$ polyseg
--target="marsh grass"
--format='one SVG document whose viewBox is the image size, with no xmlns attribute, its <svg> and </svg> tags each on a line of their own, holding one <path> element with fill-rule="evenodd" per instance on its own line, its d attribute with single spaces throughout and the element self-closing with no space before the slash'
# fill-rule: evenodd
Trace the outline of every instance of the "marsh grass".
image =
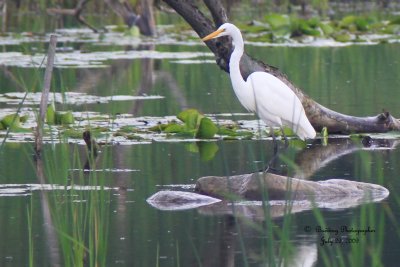
<svg viewBox="0 0 400 267">
<path fill-rule="evenodd" d="M 60 137 L 58 140 L 44 146 L 42 156 L 32 161 L 32 165 L 37 165 L 37 175 L 39 183 L 60 186 L 64 186 L 64 190 L 41 191 L 42 215 L 45 227 L 45 237 L 48 248 L 51 263 L 63 266 L 106 266 L 110 200 L 110 191 L 104 190 L 105 180 L 105 174 L 101 172 L 90 171 L 84 172 L 82 162 L 86 158 L 90 161 L 91 166 L 95 166 L 95 159 L 87 153 L 82 153 L 77 145 L 70 145 Z M 35 248 L 41 244 L 35 244 L 32 224 L 36 215 L 33 209 L 33 202 L 31 198 L 31 205 L 27 207 L 26 215 L 28 228 L 28 266 L 36 266 L 34 255 Z M 23 88 L 26 92 L 33 90 L 36 86 L 41 84 L 41 72 L 38 67 L 29 91 L 26 81 L 22 75 L 17 79 L 19 87 Z M 111 158 L 109 153 L 102 153 L 100 164 L 107 165 Z M 97 186 L 87 190 L 75 190 L 74 185 L 83 186 Z M 18 115 L 24 103 L 25 97 L 20 103 L 17 110 Z M 2 149 L 8 135 L 8 131 L 0 148 Z M 77 177 L 71 170 L 79 170 Z"/>
<path fill-rule="evenodd" d="M 28 256 L 29 258 L 28 262 L 28 266 L 33 267 L 34 265 L 34 251 L 33 236 L 32 227 L 33 221 L 32 223 L 33 211 L 33 204 L 32 198 L 31 198 L 29 207 L 28 205 L 26 211 L 27 216 L 28 236 Z"/>
<path fill-rule="evenodd" d="M 335 243 L 331 245 L 327 244 L 323 246 L 320 245 L 318 250 L 324 266 L 330 267 L 361 266 L 384 266 L 382 255 L 384 247 L 386 222 L 385 217 L 385 209 L 380 209 L 381 203 L 367 203 L 362 205 L 358 208 L 353 210 L 353 214 L 349 222 L 340 226 L 339 231 L 344 226 L 349 229 L 360 230 L 371 229 L 375 232 L 358 234 L 353 232 L 340 231 L 338 236 L 334 236 L 340 238 L 351 238 L 355 242 L 347 243 Z M 361 153 L 362 165 L 362 172 L 368 181 L 369 174 L 376 178 L 374 182 L 384 186 L 384 175 L 382 166 L 382 160 L 379 159 L 376 163 L 378 167 L 376 173 L 372 174 L 371 159 L 369 154 Z M 315 206 L 312 211 L 317 225 L 324 229 L 338 227 L 334 222 L 326 221 L 325 210 Z M 328 233 L 322 233 L 319 237 L 318 243 L 323 238 L 327 239 L 333 237 Z M 366 194 L 366 200 L 371 197 Z"/>
<path fill-rule="evenodd" d="M 48 194 L 49 207 L 52 221 L 52 226 L 55 230 L 62 257 L 62 266 L 106 266 L 107 244 L 108 235 L 109 217 L 110 192 L 104 189 L 104 184 L 105 176 L 94 171 L 86 172 L 82 171 L 81 156 L 76 146 L 71 148 L 68 144 L 59 144 L 54 146 L 46 146 L 43 157 L 47 159 L 45 165 L 45 172 L 48 183 L 52 184 L 65 186 L 65 190 L 54 190 Z M 75 190 L 74 185 L 100 186 L 101 189 Z M 71 170 L 80 169 L 77 177 L 71 176 Z M 69 191 L 66 186 L 72 186 Z M 108 160 L 107 155 L 102 158 Z"/>
</svg>

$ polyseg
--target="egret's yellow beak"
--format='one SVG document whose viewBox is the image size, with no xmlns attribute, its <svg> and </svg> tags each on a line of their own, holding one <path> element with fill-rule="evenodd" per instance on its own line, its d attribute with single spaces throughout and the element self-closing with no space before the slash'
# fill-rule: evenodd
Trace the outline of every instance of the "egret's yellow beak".
<svg viewBox="0 0 400 267">
<path fill-rule="evenodd" d="M 217 36 L 225 30 L 223 29 L 219 29 L 215 31 L 208 35 L 203 38 L 202 37 L 202 41 L 206 41 L 211 39 L 214 38 L 219 37 Z"/>
</svg>

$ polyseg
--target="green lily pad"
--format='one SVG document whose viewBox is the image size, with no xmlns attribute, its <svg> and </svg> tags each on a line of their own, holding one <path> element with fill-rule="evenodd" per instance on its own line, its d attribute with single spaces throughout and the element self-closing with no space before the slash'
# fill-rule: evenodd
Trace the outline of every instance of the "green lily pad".
<svg viewBox="0 0 400 267">
<path fill-rule="evenodd" d="M 216 133 L 218 132 L 218 128 L 211 120 L 211 119 L 205 117 L 201 119 L 200 123 L 199 128 L 196 135 L 197 138 L 202 138 L 206 139 L 213 138 Z"/>
<path fill-rule="evenodd" d="M 169 124 L 165 127 L 164 132 L 167 133 L 179 133 L 185 131 L 185 129 L 184 125 L 176 124 L 177 123 L 172 123 L 170 124 Z"/>
<path fill-rule="evenodd" d="M 328 23 L 322 23 L 318 26 L 320 27 L 324 34 L 324 35 L 328 36 L 334 33 L 334 28 Z"/>
<path fill-rule="evenodd" d="M 357 18 L 356 16 L 352 15 L 347 15 L 349 16 L 345 16 L 339 23 L 339 26 L 342 28 L 349 28 L 350 26 L 350 25 L 354 24 Z"/>
<path fill-rule="evenodd" d="M 273 30 L 285 28 L 289 28 L 290 26 L 290 20 L 289 16 L 280 14 L 273 13 L 265 16 L 265 21 L 270 25 Z"/>
<path fill-rule="evenodd" d="M 159 132 L 159 133 L 164 131 L 166 127 L 167 128 L 170 125 L 168 124 L 158 124 L 154 126 L 153 126 L 147 129 L 150 131 L 155 132 Z"/>
<path fill-rule="evenodd" d="M 333 37 L 336 41 L 341 42 L 348 42 L 352 40 L 350 39 L 352 39 L 350 34 L 344 32 L 343 34 L 343 32 L 341 33 L 333 34 Z"/>
<path fill-rule="evenodd" d="M 188 130 L 189 129 L 196 129 L 199 127 L 200 123 L 201 120 L 204 116 L 194 109 L 188 109 L 181 112 L 177 115 L 177 118 L 184 122 Z"/>
<path fill-rule="evenodd" d="M 71 111 L 67 111 L 65 112 L 55 112 L 55 122 L 57 125 L 61 125 L 72 124 L 74 123 L 74 117 Z"/>
<path fill-rule="evenodd" d="M 0 122 L 2 125 L 4 129 L 6 129 L 11 128 L 12 130 L 16 129 L 21 128 L 20 120 L 20 116 L 17 114 L 9 114 L 2 118 L 2 119 Z"/>
</svg>

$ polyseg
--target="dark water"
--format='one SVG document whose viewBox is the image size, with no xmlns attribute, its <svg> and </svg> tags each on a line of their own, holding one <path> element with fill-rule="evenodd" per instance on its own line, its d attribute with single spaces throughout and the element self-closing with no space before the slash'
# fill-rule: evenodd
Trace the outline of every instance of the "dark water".
<svg viewBox="0 0 400 267">
<path fill-rule="evenodd" d="M 309 143 L 306 149 L 291 148 L 281 151 L 282 158 L 273 165 L 279 172 L 293 176 L 299 173 L 286 159 L 299 165 L 310 181 L 338 178 L 378 184 L 386 187 L 391 195 L 381 202 L 334 209 L 324 208 L 316 210 L 304 209 L 288 214 L 275 212 L 270 219 L 266 207 L 259 205 L 256 209 L 260 215 L 257 219 L 242 215 L 213 215 L 206 209 L 195 209 L 184 211 L 160 211 L 147 204 L 146 199 L 160 189 L 192 190 L 182 185 L 193 185 L 198 178 L 211 175 L 222 176 L 255 172 L 264 168 L 272 157 L 272 141 L 215 141 L 218 150 L 212 160 L 204 161 L 201 154 L 193 151 L 194 142 L 156 142 L 126 146 L 110 146 L 103 148 L 96 165 L 98 172 L 83 173 L 79 171 L 85 162 L 86 154 L 84 147 L 76 144 L 48 144 L 45 148 L 44 165 L 46 184 L 69 185 L 101 185 L 112 190 L 76 189 L 38 190 L 31 186 L 39 183 L 32 154 L 32 143 L 5 143 L 0 152 L 0 225 L 1 232 L 0 266 L 57 266 L 99 265 L 109 266 L 396 266 L 398 262 L 400 228 L 397 219 L 400 215 L 399 176 L 400 151 L 397 147 L 398 139 L 391 139 L 375 148 L 363 149 L 359 140 L 329 139 L 325 147 L 319 140 Z M 167 59 L 109 60 L 110 67 L 98 69 L 55 69 L 54 87 L 56 91 L 66 88 L 71 91 L 86 92 L 94 95 L 135 94 L 163 95 L 164 99 L 64 107 L 79 110 L 100 111 L 104 113 L 132 113 L 137 116 L 154 116 L 175 115 L 185 108 L 195 108 L 204 113 L 239 113 L 244 111 L 233 94 L 228 76 L 217 68 L 216 64 L 179 64 Z M 361 45 L 328 48 L 248 47 L 249 53 L 282 69 L 292 81 L 318 102 L 340 112 L 363 116 L 376 115 L 384 109 L 398 116 L 400 57 L 398 44 L 382 44 L 371 46 Z M 359 230 L 372 230 L 364 234 L 348 234 L 354 244 L 345 243 L 323 244 L 321 230 L 331 230 L 328 236 L 338 241 L 342 235 L 332 232 L 343 227 Z M 9 67 L 10 71 L 28 83 L 34 79 L 33 68 Z M 11 79 L 4 72 L 0 74 L 1 93 L 17 91 Z M 161 45 L 154 50 L 206 51 L 203 46 L 192 47 Z"/>
</svg>

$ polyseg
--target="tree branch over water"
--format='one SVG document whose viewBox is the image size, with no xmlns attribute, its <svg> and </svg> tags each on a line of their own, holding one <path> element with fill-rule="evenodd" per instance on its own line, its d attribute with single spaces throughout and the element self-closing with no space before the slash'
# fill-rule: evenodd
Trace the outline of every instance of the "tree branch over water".
<svg viewBox="0 0 400 267">
<path fill-rule="evenodd" d="M 343 134 L 356 133 L 387 132 L 393 130 L 400 131 L 400 121 L 392 116 L 389 112 L 385 111 L 375 116 L 363 117 L 357 117 L 339 113 L 321 105 L 309 97 L 299 88 L 295 85 L 281 72 L 276 68 L 244 54 L 241 60 L 241 70 L 242 74 L 245 79 L 253 72 L 258 71 L 264 71 L 278 77 L 292 89 L 302 102 L 308 118 L 315 129 L 319 132 L 323 127 L 327 127 L 329 133 L 338 133 Z M 173 9 L 193 28 L 200 37 L 203 37 L 215 30 L 220 25 L 228 20 L 225 10 L 220 1 L 218 0 L 211 1 L 207 0 L 203 0 L 213 19 L 213 23 L 192 1 L 170 0 L 163 0 Z M 216 57 L 217 65 L 226 72 L 229 72 L 229 60 L 232 49 L 231 41 L 226 37 L 215 40 L 210 40 L 206 44 Z"/>
</svg>

